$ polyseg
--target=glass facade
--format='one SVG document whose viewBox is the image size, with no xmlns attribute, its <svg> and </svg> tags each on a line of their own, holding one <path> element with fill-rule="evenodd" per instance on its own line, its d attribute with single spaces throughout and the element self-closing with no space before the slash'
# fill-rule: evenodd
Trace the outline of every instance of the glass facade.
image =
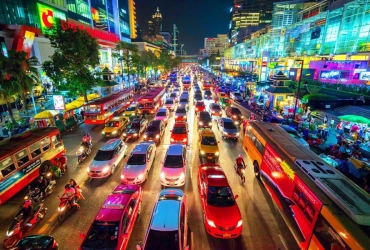
<svg viewBox="0 0 370 250">
<path fill-rule="evenodd" d="M 35 27 L 40 29 L 39 19 L 35 1 L 29 0 L 0 0 L 0 22 L 4 24 L 23 25 L 27 25 Z"/>
</svg>

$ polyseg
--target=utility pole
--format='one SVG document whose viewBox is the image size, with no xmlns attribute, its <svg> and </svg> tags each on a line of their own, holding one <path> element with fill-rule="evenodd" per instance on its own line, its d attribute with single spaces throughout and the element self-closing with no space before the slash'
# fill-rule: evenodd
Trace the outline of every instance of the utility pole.
<svg viewBox="0 0 370 250">
<path fill-rule="evenodd" d="M 173 24 L 173 43 L 175 56 L 176 56 L 177 46 L 178 45 L 177 42 L 178 38 L 177 37 L 177 33 L 179 33 L 178 28 L 177 30 L 176 24 Z"/>
<path fill-rule="evenodd" d="M 184 44 L 180 44 L 181 47 L 180 52 L 181 50 L 181 55 L 183 55 L 183 48 Z"/>
</svg>

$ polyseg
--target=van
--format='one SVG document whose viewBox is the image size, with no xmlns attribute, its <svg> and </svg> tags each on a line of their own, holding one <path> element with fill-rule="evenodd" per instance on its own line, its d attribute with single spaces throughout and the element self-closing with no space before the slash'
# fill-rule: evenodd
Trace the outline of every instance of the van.
<svg viewBox="0 0 370 250">
<path fill-rule="evenodd" d="M 114 117 L 105 124 L 105 128 L 103 129 L 102 134 L 105 137 L 116 137 L 120 136 L 126 127 L 129 121 L 130 120 L 126 117 L 124 116 L 117 116 L 119 117 Z"/>
</svg>

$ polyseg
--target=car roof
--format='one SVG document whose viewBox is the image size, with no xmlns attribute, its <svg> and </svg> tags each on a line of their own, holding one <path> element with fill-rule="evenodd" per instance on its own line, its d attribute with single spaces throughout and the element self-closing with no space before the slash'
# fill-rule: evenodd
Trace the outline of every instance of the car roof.
<svg viewBox="0 0 370 250">
<path fill-rule="evenodd" d="M 171 146 L 170 144 L 167 150 L 167 155 L 182 155 L 183 151 L 183 150 L 185 146 L 180 144 L 172 144 Z"/>
<path fill-rule="evenodd" d="M 206 128 L 205 129 L 201 129 L 200 132 L 200 136 L 205 137 L 203 136 L 211 137 L 215 137 L 215 135 L 213 131 L 211 130 L 213 129 Z"/>
<path fill-rule="evenodd" d="M 160 120 L 152 120 L 149 124 L 148 126 L 159 126 L 160 125 L 162 121 Z"/>
<path fill-rule="evenodd" d="M 205 174 L 208 181 L 208 186 L 229 186 L 229 184 L 228 182 L 225 174 L 221 167 L 213 166 L 205 166 L 200 169 L 205 173 Z"/>
<path fill-rule="evenodd" d="M 143 142 L 138 144 L 137 144 L 132 151 L 131 154 L 139 154 L 146 153 L 150 145 L 151 147 L 152 143 L 149 143 Z"/>
<path fill-rule="evenodd" d="M 167 98 L 166 101 L 166 102 L 170 101 L 171 102 L 175 101 L 171 98 Z"/>
<path fill-rule="evenodd" d="M 221 108 L 219 104 L 215 103 L 211 103 L 210 106 L 210 108 L 215 107 Z"/>
<path fill-rule="evenodd" d="M 131 123 L 139 123 L 142 119 L 143 118 L 134 118 Z"/>
<path fill-rule="evenodd" d="M 118 138 L 114 139 L 111 139 L 104 144 L 104 145 L 100 147 L 100 150 L 105 151 L 109 151 L 115 149 L 118 144 L 122 142 L 122 140 Z"/>
<path fill-rule="evenodd" d="M 157 113 L 160 112 L 166 112 L 167 110 L 167 108 L 159 108 L 157 112 Z"/>
<path fill-rule="evenodd" d="M 110 120 L 108 121 L 121 121 L 119 120 L 123 117 L 121 117 L 117 116 L 119 117 L 114 117 Z"/>
<path fill-rule="evenodd" d="M 222 117 L 223 118 L 219 118 L 224 122 L 232 122 L 234 121 L 230 118 Z"/>
</svg>

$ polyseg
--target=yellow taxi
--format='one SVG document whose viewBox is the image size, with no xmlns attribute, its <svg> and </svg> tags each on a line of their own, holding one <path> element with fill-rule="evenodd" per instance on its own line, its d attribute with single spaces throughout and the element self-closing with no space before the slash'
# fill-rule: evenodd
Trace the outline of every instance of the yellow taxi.
<svg viewBox="0 0 370 250">
<path fill-rule="evenodd" d="M 138 103 L 134 103 L 136 104 L 132 104 L 124 111 L 123 115 L 132 118 L 130 117 L 135 117 L 137 115 L 138 111 Z"/>
<path fill-rule="evenodd" d="M 117 116 L 119 117 L 114 117 L 105 124 L 105 128 L 103 129 L 102 134 L 105 137 L 116 137 L 120 136 L 126 127 L 129 121 L 129 118 L 124 116 Z"/>
<path fill-rule="evenodd" d="M 204 129 L 199 130 L 199 157 L 208 160 L 212 161 L 216 161 L 219 157 L 219 151 L 218 142 L 212 130 L 208 128 Z"/>
</svg>

